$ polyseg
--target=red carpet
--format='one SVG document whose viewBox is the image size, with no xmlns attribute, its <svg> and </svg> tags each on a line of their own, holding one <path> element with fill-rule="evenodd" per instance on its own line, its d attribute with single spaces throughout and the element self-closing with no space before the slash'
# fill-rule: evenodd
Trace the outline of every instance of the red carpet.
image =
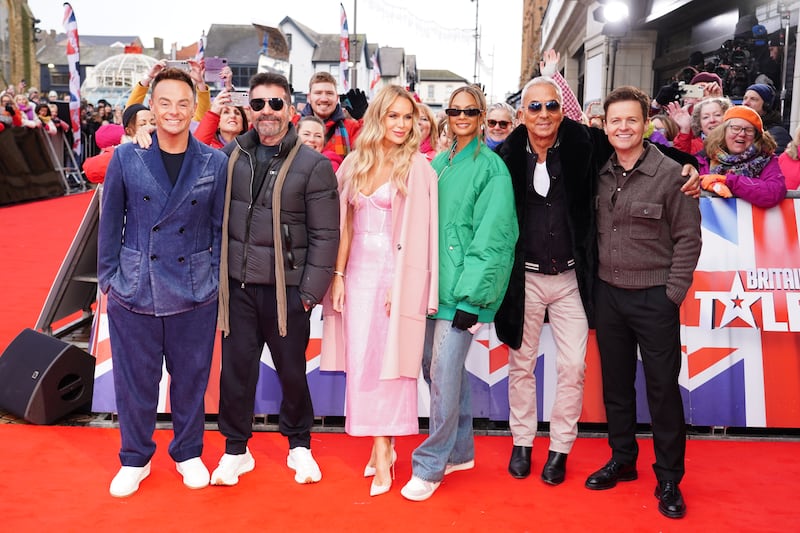
<svg viewBox="0 0 800 533">
<path fill-rule="evenodd" d="M 4 349 L 24 327 L 33 328 L 59 268 L 79 226 L 93 193 L 88 192 L 58 198 L 4 207 L 0 208 L 0 294 L 2 304 L 0 308 L 0 349 Z"/>
<path fill-rule="evenodd" d="M 369 481 L 360 476 L 369 453 L 370 441 L 339 434 L 314 434 L 312 447 L 324 474 L 320 484 L 298 486 L 285 464 L 286 442 L 278 433 L 257 433 L 249 445 L 258 464 L 252 473 L 242 476 L 236 487 L 211 487 L 195 491 L 185 488 L 166 452 L 171 431 L 156 431 L 158 447 L 150 477 L 143 482 L 138 493 L 127 499 L 110 498 L 107 487 L 117 468 L 118 431 L 110 429 L 0 425 L 0 513 L 3 531 L 342 531 L 576 531 L 796 531 L 800 516 L 795 499 L 798 489 L 800 443 L 690 440 L 688 444 L 687 476 L 682 485 L 688 508 L 687 517 L 678 521 L 660 516 L 654 494 L 651 441 L 642 439 L 638 481 L 621 483 L 613 490 L 594 492 L 582 487 L 586 476 L 606 459 L 608 452 L 604 439 L 579 439 L 570 458 L 567 481 L 557 487 L 546 486 L 535 475 L 525 480 L 514 480 L 505 472 L 510 444 L 509 437 L 478 437 L 476 445 L 476 469 L 450 475 L 430 500 L 418 503 L 405 501 L 398 491 L 410 476 L 410 452 L 421 437 L 398 438 L 397 478 L 390 494 L 369 498 Z M 207 432 L 204 462 L 212 468 L 225 449 L 218 432 Z M 538 439 L 533 457 L 537 473 L 546 457 L 547 438 Z"/>
<path fill-rule="evenodd" d="M 797 531 L 800 515 L 795 498 L 800 491 L 800 442 L 689 440 L 687 456 L 687 476 L 681 486 L 688 504 L 687 518 L 677 521 L 660 516 L 653 493 L 654 486 L 652 442 L 641 440 L 640 479 L 608 491 L 592 492 L 582 486 L 587 475 L 603 464 L 610 454 L 605 439 L 579 439 L 569 460 L 567 481 L 557 488 L 544 485 L 537 477 L 547 453 L 547 438 L 538 438 L 534 453 L 534 475 L 526 480 L 514 480 L 505 472 L 512 440 L 508 437 L 478 437 L 476 444 L 476 469 L 450 475 L 430 501 L 419 503 L 406 502 L 398 492 L 410 475 L 410 453 L 423 436 L 398 439 L 397 484 L 387 496 L 368 497 L 369 481 L 361 477 L 371 441 L 339 434 L 315 433 L 312 447 L 324 473 L 320 485 L 298 486 L 285 464 L 286 442 L 278 433 L 258 433 L 250 444 L 258 467 L 233 488 L 210 487 L 196 492 L 185 488 L 166 452 L 171 432 L 157 431 L 158 450 L 153 461 L 153 472 L 135 496 L 121 501 L 108 496 L 108 484 L 118 468 L 119 431 L 84 427 L 41 427 L 0 423 L 0 531 L 48 531 L 376 531 L 632 531 Z M 0 295 L 0 351 L 25 327 L 32 327 L 91 196 L 83 194 L 0 209 Z M 207 431 L 204 461 L 212 469 L 224 450 L 222 437 L 215 431 Z"/>
</svg>

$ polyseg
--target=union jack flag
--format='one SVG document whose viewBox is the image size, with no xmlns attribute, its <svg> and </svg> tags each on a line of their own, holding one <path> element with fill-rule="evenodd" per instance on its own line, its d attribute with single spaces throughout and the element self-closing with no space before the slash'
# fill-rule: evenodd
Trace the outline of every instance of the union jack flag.
<svg viewBox="0 0 800 533">
<path fill-rule="evenodd" d="M 738 199 L 701 198 L 703 247 L 693 283 L 681 309 L 682 367 L 679 382 L 682 387 L 687 423 L 699 426 L 769 427 L 800 427 L 800 287 L 800 200 L 787 200 L 767 211 Z M 508 420 L 508 348 L 498 340 L 490 323 L 476 333 L 466 363 L 471 385 L 474 416 L 496 420 Z M 319 359 L 322 328 L 319 306 L 311 314 L 311 338 L 306 353 L 306 371 L 317 416 L 344 415 L 344 373 L 319 372 Z M 99 298 L 90 350 L 97 358 L 93 411 L 113 412 L 115 408 L 105 296 Z M 536 365 L 538 413 L 542 420 L 548 420 L 554 399 L 557 378 L 555 345 L 548 324 L 542 330 Z M 590 331 L 582 418 L 582 422 L 605 422 L 598 352 L 594 336 Z M 268 349 L 263 350 L 256 399 L 256 413 L 277 414 L 281 399 L 280 384 Z M 217 341 L 211 377 L 206 394 L 206 413 L 217 413 L 220 351 Z M 639 422 L 649 422 L 642 369 L 637 374 L 637 411 Z M 418 408 L 420 417 L 428 415 L 430 397 L 427 386 L 420 379 Z M 158 411 L 169 411 L 168 376 L 165 369 Z"/>
<path fill-rule="evenodd" d="M 64 13 L 63 23 L 67 38 L 66 52 L 69 69 L 69 91 L 70 99 L 69 103 L 70 121 L 72 126 L 73 138 L 72 150 L 80 159 L 81 148 L 80 85 L 80 53 L 79 38 L 76 19 L 73 9 L 69 3 L 64 3 L 65 12 Z"/>
<path fill-rule="evenodd" d="M 340 23 L 341 27 L 340 36 L 340 65 L 339 72 L 342 91 L 346 93 L 350 89 L 349 76 L 349 55 L 350 51 L 349 34 L 346 12 L 343 4 L 340 4 Z"/>
</svg>

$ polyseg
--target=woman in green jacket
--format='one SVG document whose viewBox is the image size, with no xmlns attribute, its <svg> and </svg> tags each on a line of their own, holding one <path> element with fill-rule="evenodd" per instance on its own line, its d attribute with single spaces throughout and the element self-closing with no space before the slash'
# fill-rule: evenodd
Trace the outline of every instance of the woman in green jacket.
<svg viewBox="0 0 800 533">
<path fill-rule="evenodd" d="M 483 143 L 487 102 L 481 91 L 474 86 L 462 86 L 452 93 L 446 111 L 449 129 L 455 137 L 450 150 L 441 153 L 431 162 L 439 177 L 439 308 L 436 314 L 428 317 L 423 358 L 423 373 L 431 389 L 429 437 L 413 452 L 413 476 L 400 493 L 409 500 L 421 501 L 429 498 L 438 487 L 445 474 L 474 467 L 474 449 L 469 379 L 464 365 L 473 335 L 479 324 L 492 322 L 507 288 L 518 231 L 511 180 L 504 162 Z"/>
</svg>

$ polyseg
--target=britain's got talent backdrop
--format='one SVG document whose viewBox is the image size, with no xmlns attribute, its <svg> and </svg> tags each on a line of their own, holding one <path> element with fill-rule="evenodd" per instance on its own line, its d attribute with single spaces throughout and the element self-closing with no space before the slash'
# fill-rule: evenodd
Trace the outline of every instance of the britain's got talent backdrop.
<svg viewBox="0 0 800 533">
<path fill-rule="evenodd" d="M 681 309 L 683 357 L 680 379 L 688 424 L 703 426 L 767 427 L 800 427 L 800 304 L 800 215 L 800 200 L 785 200 L 777 207 L 767 210 L 756 208 L 742 200 L 701 197 L 703 248 L 692 286 Z M 508 419 L 508 348 L 498 341 L 491 324 L 478 331 L 466 361 L 471 380 L 474 417 L 502 420 Z M 343 416 L 345 380 L 343 373 L 319 372 L 319 356 L 322 325 L 319 307 L 312 314 L 311 340 L 306 354 L 308 378 L 317 416 Z M 113 360 L 109 344 L 105 300 L 101 297 L 96 314 L 91 349 L 97 360 L 93 406 L 95 412 L 112 412 L 116 409 L 112 378 Z M 548 326 L 544 328 L 536 367 L 538 412 L 541 420 L 548 420 L 554 396 L 555 378 L 555 346 Z M 588 347 L 585 397 L 581 421 L 604 422 L 598 352 L 592 331 Z M 277 414 L 281 394 L 271 357 L 265 348 L 256 395 L 256 414 Z M 218 412 L 219 340 L 206 396 L 206 412 Z M 637 378 L 639 422 L 649 422 L 641 370 Z M 419 416 L 428 415 L 429 393 L 423 380 L 419 384 Z M 169 412 L 168 377 L 165 369 L 159 412 Z"/>
</svg>

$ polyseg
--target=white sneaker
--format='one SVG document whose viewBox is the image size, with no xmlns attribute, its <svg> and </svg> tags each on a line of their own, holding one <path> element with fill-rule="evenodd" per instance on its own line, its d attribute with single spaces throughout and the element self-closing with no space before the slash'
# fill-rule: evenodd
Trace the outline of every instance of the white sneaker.
<svg viewBox="0 0 800 533">
<path fill-rule="evenodd" d="M 217 467 L 211 476 L 211 484 L 232 486 L 237 484 L 239 476 L 253 470 L 255 466 L 255 460 L 247 447 L 244 454 L 231 455 L 226 453 L 222 456 Z"/>
<path fill-rule="evenodd" d="M 122 466 L 111 482 L 109 491 L 111 496 L 120 498 L 129 496 L 135 493 L 138 489 L 141 481 L 150 475 L 150 461 L 143 467 Z"/>
<path fill-rule="evenodd" d="M 453 464 L 447 463 L 444 473 L 445 476 L 455 472 L 467 470 L 474 468 L 475 464 L 474 459 L 466 462 L 457 464 Z"/>
<path fill-rule="evenodd" d="M 183 481 L 186 486 L 191 489 L 201 489 L 208 486 L 210 477 L 207 468 L 199 457 L 195 457 L 181 462 L 176 462 L 176 469 L 183 477 Z"/>
<path fill-rule="evenodd" d="M 319 482 L 322 477 L 321 472 L 309 449 L 304 447 L 297 447 L 290 450 L 287 459 L 287 466 L 296 472 L 294 480 L 298 483 L 302 484 Z"/>
<path fill-rule="evenodd" d="M 413 501 L 424 501 L 431 497 L 439 486 L 441 482 L 434 482 L 426 481 L 413 475 L 410 480 L 401 490 L 401 495 L 407 499 Z"/>
</svg>

